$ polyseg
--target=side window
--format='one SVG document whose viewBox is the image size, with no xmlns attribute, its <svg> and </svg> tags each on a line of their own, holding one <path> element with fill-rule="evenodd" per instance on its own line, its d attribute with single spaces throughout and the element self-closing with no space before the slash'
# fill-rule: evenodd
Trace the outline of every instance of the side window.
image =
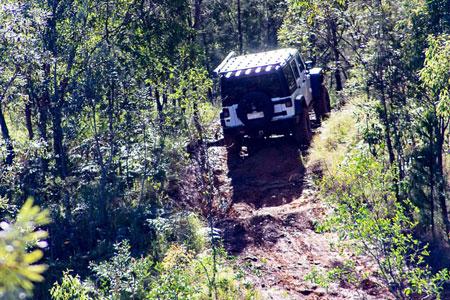
<svg viewBox="0 0 450 300">
<path fill-rule="evenodd" d="M 284 67 L 283 68 L 283 72 L 288 84 L 289 90 L 291 94 L 295 91 L 297 87 L 295 78 L 291 68 L 289 64 L 288 64 Z"/>
<path fill-rule="evenodd" d="M 290 63 L 292 69 L 295 77 L 297 80 L 300 76 L 295 60 L 292 60 Z"/>
<path fill-rule="evenodd" d="M 306 69 L 305 68 L 304 64 L 299 54 L 297 54 L 296 58 L 299 68 L 300 68 L 300 72 L 302 72 Z"/>
</svg>

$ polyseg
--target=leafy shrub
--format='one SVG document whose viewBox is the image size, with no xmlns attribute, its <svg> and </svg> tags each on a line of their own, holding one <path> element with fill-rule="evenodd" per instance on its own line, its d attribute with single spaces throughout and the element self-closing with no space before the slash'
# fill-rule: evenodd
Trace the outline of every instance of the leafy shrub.
<svg viewBox="0 0 450 300">
<path fill-rule="evenodd" d="M 195 253 L 199 253 L 204 250 L 206 243 L 206 227 L 196 214 L 192 213 L 178 213 L 165 218 L 161 217 L 154 219 L 148 220 L 149 224 L 155 229 L 157 236 L 155 243 L 155 247 L 158 253 L 165 253 L 169 248 L 171 243 L 183 244 L 189 251 L 193 251 Z"/>
<path fill-rule="evenodd" d="M 98 263 L 91 263 L 90 268 L 93 273 L 91 279 L 81 281 L 77 275 L 73 276 L 65 272 L 60 283 L 54 283 L 51 293 L 54 300 L 84 299 L 129 299 L 210 299 L 213 295 L 217 299 L 253 299 L 258 296 L 251 286 L 243 284 L 235 273 L 231 264 L 227 259 L 225 252 L 219 249 L 215 251 L 207 247 L 206 228 L 202 220 L 195 214 L 178 213 L 165 218 L 161 217 L 148 221 L 156 234 L 156 238 L 152 250 L 153 255 L 136 258 L 131 255 L 131 247 L 128 241 L 123 241 L 114 245 L 114 255 L 108 260 Z"/>
<path fill-rule="evenodd" d="M 214 257 L 210 250 L 197 255 L 180 245 L 172 245 L 161 262 L 155 262 L 149 257 L 133 258 L 130 253 L 130 246 L 126 241 L 115 245 L 116 254 L 110 260 L 91 265 L 96 284 L 88 280 L 81 282 L 78 276 L 73 276 L 66 272 L 63 277 L 61 283 L 55 283 L 50 292 L 54 300 L 85 299 L 211 299 L 212 295 L 217 299 L 229 300 L 240 299 L 257 299 L 257 294 L 250 286 L 242 284 L 227 261 L 223 251 L 219 251 Z"/>
<path fill-rule="evenodd" d="M 207 252 L 194 256 L 183 247 L 174 244 L 169 250 L 164 260 L 155 267 L 159 273 L 157 280 L 153 281 L 148 296 L 151 299 L 221 299 L 225 300 L 240 299 L 253 299 L 257 298 L 257 294 L 251 287 L 243 285 L 237 278 L 231 266 L 227 265 L 224 252 L 219 252 L 216 258 L 216 265 L 214 262 L 214 257 L 212 253 Z"/>
<path fill-rule="evenodd" d="M 335 176 L 331 176 L 324 179 L 322 189 L 327 198 L 335 207 L 335 216 L 329 220 L 329 225 L 337 231 L 343 240 L 347 240 L 352 249 L 369 256 L 377 263 L 381 278 L 392 293 L 400 299 L 407 299 L 412 293 L 438 296 L 443 282 L 449 278 L 448 270 L 444 270 L 434 275 L 429 267 L 425 264 L 425 259 L 429 254 L 426 246 L 422 246 L 412 235 L 412 231 L 416 224 L 410 213 L 416 211 L 409 201 L 401 203 L 397 201 L 393 186 L 394 179 L 396 172 L 391 168 L 386 168 L 383 162 L 375 159 L 366 148 L 362 146 L 351 151 Z"/>
<path fill-rule="evenodd" d="M 324 124 L 323 137 L 316 138 L 312 151 L 310 164 L 319 161 L 326 170 L 318 181 L 322 195 L 334 209 L 334 214 L 325 221 L 321 229 L 332 230 L 338 233 L 342 248 L 370 257 L 378 266 L 378 276 L 388 289 L 399 299 L 408 299 L 414 295 L 439 297 L 443 282 L 449 279 L 449 273 L 445 269 L 435 274 L 426 263 L 426 259 L 429 254 L 427 247 L 413 237 L 418 211 L 408 200 L 397 200 L 394 184 L 398 173 L 395 167 L 388 167 L 381 152 L 376 154 L 365 139 L 356 126 L 354 119 L 359 117 L 359 111 L 351 106 L 333 116 Z M 333 281 L 344 281 L 356 285 L 363 278 L 352 266 L 351 262 L 344 262 L 344 269 L 338 267 L 322 274 L 316 269 L 305 278 L 326 287 Z"/>
<path fill-rule="evenodd" d="M 0 298 L 5 299 L 13 299 L 24 298 L 25 294 L 32 294 L 33 282 L 40 282 L 44 280 L 42 274 L 48 267 L 43 264 L 36 264 L 43 256 L 42 248 L 46 248 L 47 244 L 44 240 L 47 236 L 47 231 L 37 229 L 38 227 L 49 223 L 49 214 L 47 210 L 42 210 L 37 206 L 33 206 L 33 201 L 29 198 L 20 210 L 14 222 L 9 223 L 5 221 L 0 223 Z"/>
<path fill-rule="evenodd" d="M 95 296 L 92 295 L 92 290 L 85 284 L 81 281 L 79 275 L 72 276 L 69 271 L 65 271 L 62 278 L 61 284 L 55 284 L 50 291 L 52 298 L 56 300 L 86 300 L 95 299 Z"/>
</svg>

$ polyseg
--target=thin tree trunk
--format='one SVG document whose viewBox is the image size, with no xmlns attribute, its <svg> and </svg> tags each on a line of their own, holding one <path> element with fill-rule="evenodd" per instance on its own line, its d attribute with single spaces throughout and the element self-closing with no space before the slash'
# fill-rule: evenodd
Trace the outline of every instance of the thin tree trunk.
<svg viewBox="0 0 450 300">
<path fill-rule="evenodd" d="M 334 74 L 336 82 L 336 91 L 341 91 L 343 87 L 342 86 L 342 82 L 340 70 L 340 65 L 338 45 L 337 34 L 337 25 L 335 21 L 336 20 L 331 20 L 331 32 L 333 47 L 333 52 L 335 60 L 335 74 Z"/>
<path fill-rule="evenodd" d="M 46 142 L 48 141 L 47 129 L 48 117 L 49 106 L 50 100 L 50 96 L 48 84 L 48 80 L 47 80 L 44 85 L 45 85 L 43 93 L 43 95 L 37 99 L 37 106 L 39 114 L 38 124 L 38 128 L 39 132 L 41 138 Z M 49 64 L 45 64 L 43 68 L 44 68 L 45 79 L 46 78 L 50 78 L 50 66 Z"/>
<path fill-rule="evenodd" d="M 64 180 L 67 176 L 66 157 L 65 151 L 63 143 L 64 135 L 63 137 L 62 120 L 62 114 L 60 105 L 56 104 L 51 110 L 52 114 L 53 144 L 53 148 L 55 156 L 55 160 L 59 176 Z"/>
<path fill-rule="evenodd" d="M 100 145 L 99 137 L 97 129 L 96 116 L 96 111 L 95 102 L 93 102 L 92 107 L 92 114 L 94 133 L 95 144 L 97 155 L 96 154 L 98 164 L 100 167 L 100 181 L 98 187 L 98 197 L 99 201 L 98 206 L 100 213 L 100 220 L 98 220 L 100 224 L 104 224 L 106 211 L 105 198 L 106 188 L 105 190 L 106 180 L 106 169 L 103 156 Z"/>
<path fill-rule="evenodd" d="M 160 93 L 158 89 L 156 89 L 155 92 L 155 98 L 157 106 L 158 115 L 159 119 L 159 127 L 161 131 L 163 127 L 164 118 L 163 109 L 163 103 L 161 102 L 161 98 Z"/>
<path fill-rule="evenodd" d="M 238 28 L 238 35 L 239 49 L 239 53 L 242 54 L 243 52 L 243 34 L 242 29 L 241 10 L 241 1 L 239 0 L 237 0 L 237 10 Z"/>
<path fill-rule="evenodd" d="M 381 74 L 380 79 L 379 91 L 380 95 L 380 101 L 382 106 L 381 119 L 383 124 L 385 128 L 385 140 L 388 152 L 389 160 L 389 165 L 394 167 L 396 159 L 394 151 L 393 146 L 391 134 L 391 124 L 390 124 L 388 108 L 385 93 L 385 89 L 383 75 L 383 70 L 381 70 L 380 73 Z M 400 194 L 399 182 L 397 178 L 394 178 L 394 189 L 397 201 L 401 201 Z"/>
<path fill-rule="evenodd" d="M 450 223 L 448 215 L 448 211 L 446 197 L 446 182 L 444 178 L 444 172 L 443 157 L 445 134 L 445 123 L 443 119 L 439 117 L 438 123 L 439 125 L 437 129 L 437 135 L 438 133 L 436 146 L 437 164 L 437 173 L 438 195 L 439 201 L 441 208 L 442 217 L 444 225 L 445 235 L 445 242 L 449 242 Z"/>
<path fill-rule="evenodd" d="M 429 176 L 428 180 L 430 191 L 430 215 L 431 223 L 432 237 L 433 241 L 437 241 L 436 229 L 435 222 L 435 182 L 434 178 L 435 174 L 434 167 L 435 162 L 434 157 L 434 134 L 432 126 L 429 131 L 430 135 L 430 142 L 429 147 L 431 153 L 428 160 L 429 166 Z"/>
<path fill-rule="evenodd" d="M 382 83 L 382 85 L 380 89 L 380 101 L 382 105 L 382 109 L 383 109 L 381 117 L 383 124 L 385 128 L 385 135 L 386 145 L 388 149 L 388 152 L 390 165 L 394 165 L 395 161 L 395 156 L 392 143 L 390 121 L 389 121 L 387 104 L 384 92 L 384 83 Z M 383 79 L 380 80 L 383 82 Z"/>
<path fill-rule="evenodd" d="M 194 7 L 194 23 L 193 28 L 197 31 L 201 29 L 202 23 L 202 0 L 195 0 Z"/>
<path fill-rule="evenodd" d="M 5 160 L 5 164 L 7 165 L 11 165 L 15 156 L 14 148 L 12 142 L 8 127 L 7 126 L 6 122 L 2 108 L 2 105 L 3 101 L 7 94 L 9 89 L 13 84 L 18 74 L 18 70 L 16 67 L 16 70 L 14 74 L 10 79 L 4 88 L 1 95 L 0 96 L 0 129 L 2 133 L 3 140 L 5 141 L 6 151 L 7 151 Z"/>
<path fill-rule="evenodd" d="M 34 134 L 32 122 L 32 112 L 31 103 L 28 101 L 25 106 L 25 120 L 26 126 L 28 133 L 29 140 L 33 140 L 34 136 Z"/>
<path fill-rule="evenodd" d="M 13 161 L 15 154 L 10 135 L 3 112 L 1 104 L 1 100 L 0 102 L 0 126 L 2 134 L 2 136 L 5 142 L 7 152 L 5 160 L 6 165 L 11 165 Z"/>
</svg>

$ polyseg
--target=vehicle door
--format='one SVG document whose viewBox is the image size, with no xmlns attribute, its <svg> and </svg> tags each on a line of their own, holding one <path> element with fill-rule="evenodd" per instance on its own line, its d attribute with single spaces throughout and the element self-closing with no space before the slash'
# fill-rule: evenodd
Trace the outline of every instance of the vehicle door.
<svg viewBox="0 0 450 300">
<path fill-rule="evenodd" d="M 299 86 L 301 89 L 306 101 L 309 106 L 312 100 L 312 91 L 310 79 L 310 75 L 303 62 L 299 54 L 297 53 L 295 57 L 295 61 L 299 71 L 299 78 L 298 82 Z"/>
</svg>

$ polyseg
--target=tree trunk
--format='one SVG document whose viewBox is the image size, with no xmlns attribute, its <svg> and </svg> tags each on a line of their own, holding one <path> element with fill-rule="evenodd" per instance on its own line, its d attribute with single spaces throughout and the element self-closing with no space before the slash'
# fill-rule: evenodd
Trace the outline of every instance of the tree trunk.
<svg viewBox="0 0 450 300">
<path fill-rule="evenodd" d="M 6 155 L 5 161 L 6 165 L 11 165 L 13 161 L 15 155 L 14 150 L 12 143 L 12 141 L 10 135 L 3 112 L 1 104 L 1 100 L 0 103 L 0 126 L 2 134 L 2 136 L 5 142 L 7 152 Z"/>
<path fill-rule="evenodd" d="M 384 81 L 383 76 L 383 72 L 381 69 L 380 74 L 380 82 L 379 86 L 380 100 L 382 106 L 381 119 L 383 124 L 385 128 L 385 140 L 388 152 L 389 160 L 389 165 L 394 166 L 396 160 L 394 151 L 393 146 L 391 134 L 391 124 L 390 124 L 388 108 L 386 99 Z M 394 178 L 394 186 L 396 198 L 399 202 L 401 200 L 400 195 L 399 183 L 397 178 Z"/>
<path fill-rule="evenodd" d="M 62 114 L 60 104 L 56 104 L 51 110 L 52 114 L 53 136 L 53 147 L 55 156 L 55 160 L 58 172 L 58 174 L 62 179 L 66 179 L 67 175 L 66 156 L 63 141 L 64 135 L 63 137 L 62 122 Z"/>
<path fill-rule="evenodd" d="M 434 180 L 435 173 L 434 166 L 435 162 L 434 157 L 434 131 L 432 127 L 429 128 L 430 142 L 429 146 L 430 152 L 429 158 L 428 160 L 429 166 L 428 182 L 430 190 L 430 213 L 431 225 L 432 237 L 433 241 L 437 241 L 437 238 L 435 222 L 435 178 Z"/>
<path fill-rule="evenodd" d="M 155 98 L 157 106 L 158 117 L 159 127 L 161 131 L 163 128 L 164 119 L 164 115 L 163 111 L 164 107 L 161 97 L 160 92 L 157 88 L 155 91 Z"/>
<path fill-rule="evenodd" d="M 238 34 L 239 52 L 241 55 L 243 52 L 243 34 L 242 29 L 241 10 L 241 4 L 240 0 L 237 0 L 237 8 Z"/>
<path fill-rule="evenodd" d="M 202 4 L 203 0 L 195 0 L 194 7 L 194 21 L 193 28 L 197 31 L 201 29 L 202 23 Z"/>
<path fill-rule="evenodd" d="M 25 120 L 26 126 L 28 133 L 29 140 L 33 140 L 34 136 L 34 134 L 32 122 L 32 112 L 31 103 L 28 101 L 25 106 Z"/>
<path fill-rule="evenodd" d="M 9 130 L 7 126 L 4 114 L 2 108 L 3 99 L 5 98 L 9 89 L 13 84 L 18 75 L 18 70 L 16 67 L 16 70 L 14 74 L 10 79 L 6 85 L 0 96 L 0 129 L 2 133 L 3 140 L 5 141 L 6 151 L 7 151 L 5 159 L 5 164 L 7 165 L 11 165 L 14 159 L 15 155 L 14 149 L 10 135 Z"/>
<path fill-rule="evenodd" d="M 385 96 L 384 91 L 384 85 L 382 82 L 381 87 L 379 93 L 380 91 L 380 101 L 382 105 L 383 111 L 382 109 L 381 117 L 383 124 L 385 128 L 385 138 L 388 151 L 390 165 L 394 165 L 395 161 L 395 156 L 392 143 L 391 132 L 391 128 L 388 114 L 388 110 Z M 383 79 L 380 80 L 383 82 Z"/>
<path fill-rule="evenodd" d="M 448 215 L 448 211 L 446 197 L 446 181 L 444 177 L 444 171 L 443 158 L 445 135 L 445 121 L 441 118 L 439 118 L 437 129 L 436 156 L 437 154 L 437 173 L 438 195 L 439 201 L 441 208 L 442 217 L 444 225 L 445 235 L 444 234 L 446 243 L 449 241 L 450 223 Z"/>
<path fill-rule="evenodd" d="M 99 220 L 97 220 L 99 224 L 104 224 L 106 217 L 107 212 L 106 209 L 106 187 L 105 189 L 107 174 L 103 154 L 101 150 L 98 132 L 97 130 L 96 115 L 96 110 L 95 103 L 93 103 L 92 108 L 92 116 L 94 131 L 94 136 L 96 151 L 96 156 L 97 162 L 100 167 L 100 179 L 98 187 L 98 195 L 99 203 L 98 201 L 99 216 Z"/>
<path fill-rule="evenodd" d="M 337 25 L 335 20 L 331 20 L 331 33 L 332 37 L 333 51 L 335 62 L 335 70 L 334 74 L 336 82 L 336 91 L 340 91 L 343 89 L 340 69 L 340 65 L 338 45 L 337 34 Z"/>
<path fill-rule="evenodd" d="M 47 82 L 44 83 L 45 87 L 42 96 L 39 97 L 36 102 L 39 116 L 38 121 L 38 128 L 40 136 L 44 141 L 48 141 L 47 129 L 48 115 L 50 99 L 49 89 L 48 84 L 48 78 L 50 78 L 50 64 L 45 64 L 43 68 L 44 70 L 45 78 L 47 78 Z"/>
</svg>

